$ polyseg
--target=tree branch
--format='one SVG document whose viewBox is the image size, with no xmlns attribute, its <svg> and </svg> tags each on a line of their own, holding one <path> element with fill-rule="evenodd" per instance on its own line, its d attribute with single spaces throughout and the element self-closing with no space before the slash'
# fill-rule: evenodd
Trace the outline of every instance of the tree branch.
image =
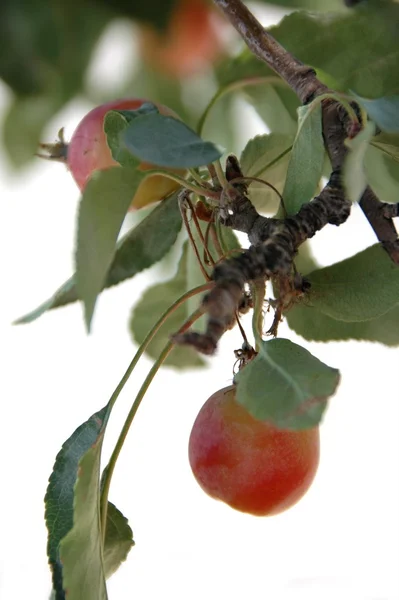
<svg viewBox="0 0 399 600">
<path fill-rule="evenodd" d="M 241 0 L 214 0 L 215 4 L 221 9 L 241 36 L 251 51 L 286 81 L 297 96 L 304 105 L 316 97 L 329 91 L 327 87 L 318 80 L 313 69 L 304 65 L 280 45 L 262 26 Z M 344 141 L 348 134 L 348 122 L 345 111 L 335 102 L 327 101 L 322 103 L 323 111 L 323 133 L 326 149 L 332 163 L 333 170 L 341 170 L 344 159 L 347 151 L 344 145 Z M 380 202 L 371 189 L 367 188 L 362 197 L 359 204 L 381 244 L 395 263 L 399 265 L 399 245 L 398 236 L 392 220 L 384 215 Z"/>
<path fill-rule="evenodd" d="M 299 246 L 327 224 L 341 225 L 348 218 L 352 205 L 344 192 L 341 179 L 342 168 L 348 150 L 344 143 L 348 135 L 353 136 L 353 122 L 342 104 L 332 98 L 322 99 L 322 123 L 324 143 L 332 165 L 332 172 L 329 182 L 318 196 L 301 207 L 297 214 L 281 219 L 264 217 L 259 215 L 247 196 L 246 186 L 237 182 L 243 179 L 238 162 L 233 156 L 228 158 L 226 166 L 226 177 L 231 183 L 222 193 L 218 209 L 221 222 L 227 226 L 246 233 L 251 244 L 250 248 L 239 255 L 223 261 L 215 267 L 212 275 L 215 285 L 202 300 L 202 310 L 208 314 L 207 328 L 204 334 L 189 332 L 175 336 L 175 343 L 191 345 L 204 354 L 213 354 L 222 335 L 230 327 L 245 296 L 245 285 L 260 279 L 275 279 L 280 289 L 272 331 L 275 335 L 279 318 L 296 293 L 305 291 L 305 282 L 295 271 L 293 262 Z M 317 78 L 314 70 L 304 65 L 283 48 L 260 24 L 240 0 L 214 0 L 215 4 L 221 8 L 244 39 L 251 51 L 280 75 L 298 95 L 303 104 L 329 91 Z M 360 205 L 380 241 L 392 260 L 399 265 L 399 241 L 391 216 L 385 205 L 378 200 L 371 189 L 367 188 L 362 197 Z"/>
</svg>

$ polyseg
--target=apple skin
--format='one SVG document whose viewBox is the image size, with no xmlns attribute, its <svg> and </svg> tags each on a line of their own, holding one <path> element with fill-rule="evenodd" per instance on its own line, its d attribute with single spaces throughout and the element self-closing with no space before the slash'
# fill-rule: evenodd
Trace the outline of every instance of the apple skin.
<svg viewBox="0 0 399 600">
<path fill-rule="evenodd" d="M 143 61 L 153 69 L 171 78 L 183 78 L 191 76 L 203 70 L 223 56 L 225 49 L 224 33 L 226 29 L 226 22 L 220 13 L 216 11 L 210 3 L 204 0 L 180 0 L 175 8 L 165 32 L 160 32 L 148 25 L 142 25 L 138 33 L 139 48 Z"/>
<path fill-rule="evenodd" d="M 111 152 L 107 144 L 106 137 L 103 127 L 104 117 L 111 110 L 134 110 L 140 107 L 143 103 L 152 101 L 144 99 L 121 99 L 102 104 L 89 112 L 81 121 L 74 132 L 67 148 L 67 165 L 79 188 L 83 190 L 93 171 L 106 169 L 119 164 L 112 157 Z M 178 183 L 164 176 L 156 175 L 148 178 L 141 183 L 133 199 L 130 210 L 138 209 L 158 201 L 164 198 L 180 187 Z M 166 106 L 154 103 L 163 115 L 171 116 L 178 119 L 178 115 Z M 145 170 L 156 168 L 156 166 L 143 161 L 140 165 L 140 169 Z M 184 169 L 169 169 L 177 174 L 184 176 L 186 172 Z"/>
<path fill-rule="evenodd" d="M 218 391 L 207 400 L 201 409 L 194 423 L 189 440 L 189 462 L 195 478 L 204 491 L 213 498 L 220 500 L 237 510 L 257 516 L 272 516 L 287 510 L 300 500 L 310 487 L 318 468 L 320 450 L 319 427 L 297 431 L 279 429 L 267 422 L 254 419 L 243 406 L 237 403 L 235 397 L 236 392 L 234 385 Z"/>
</svg>

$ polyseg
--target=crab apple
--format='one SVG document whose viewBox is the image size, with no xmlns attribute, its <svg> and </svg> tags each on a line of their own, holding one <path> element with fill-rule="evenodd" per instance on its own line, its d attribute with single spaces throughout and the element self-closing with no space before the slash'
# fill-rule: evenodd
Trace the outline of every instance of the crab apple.
<svg viewBox="0 0 399 600">
<path fill-rule="evenodd" d="M 222 56 L 224 47 L 223 33 L 226 23 L 221 15 L 205 0 L 179 0 L 175 8 L 165 32 L 160 32 L 148 25 L 142 25 L 138 33 L 139 47 L 143 60 L 154 69 L 172 78 L 183 78 L 199 72 Z"/>
<path fill-rule="evenodd" d="M 207 400 L 201 409 L 194 423 L 189 440 L 189 460 L 194 476 L 204 491 L 212 497 L 226 503 L 237 510 L 259 516 L 275 515 L 293 506 L 308 490 L 315 476 L 319 461 L 319 427 L 300 431 L 279 429 L 268 422 L 255 420 L 245 408 L 236 401 L 236 389 L 234 385 L 218 391 Z"/>
<path fill-rule="evenodd" d="M 67 165 L 80 189 L 84 188 L 93 171 L 106 169 L 119 164 L 112 157 L 111 152 L 107 144 L 106 137 L 103 127 L 105 114 L 111 110 L 134 110 L 139 108 L 142 104 L 151 101 L 144 99 L 126 99 L 112 101 L 101 105 L 90 111 L 77 126 L 67 147 L 66 158 Z M 141 183 L 132 200 L 131 209 L 138 209 L 162 199 L 180 187 L 178 183 L 164 176 L 155 175 L 148 178 Z M 161 114 L 178 118 L 177 114 L 169 108 L 160 104 L 156 105 Z M 156 168 L 156 166 L 146 162 L 142 162 L 139 168 L 145 170 Z M 175 169 L 174 172 L 181 175 L 185 175 L 185 170 Z"/>
</svg>

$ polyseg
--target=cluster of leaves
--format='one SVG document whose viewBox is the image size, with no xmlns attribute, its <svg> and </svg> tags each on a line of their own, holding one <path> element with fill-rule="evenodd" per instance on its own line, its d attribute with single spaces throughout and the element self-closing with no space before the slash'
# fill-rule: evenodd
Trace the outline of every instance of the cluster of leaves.
<svg viewBox="0 0 399 600">
<path fill-rule="evenodd" d="M 205 141 L 185 124 L 162 116 L 150 106 L 145 111 L 109 113 L 105 125 L 109 145 L 120 166 L 94 175 L 82 194 L 78 222 L 76 272 L 47 302 L 18 321 L 25 324 L 39 317 L 46 311 L 81 299 L 84 303 L 86 323 L 89 328 L 96 301 L 102 290 L 130 278 L 161 260 L 176 243 L 182 244 L 182 219 L 176 194 L 161 203 L 121 239 L 117 238 L 134 192 L 145 175 L 137 168 L 141 160 L 150 160 L 167 168 L 186 167 L 198 178 L 204 176 L 203 167 L 219 160 L 223 153 L 219 146 Z M 399 53 L 396 35 L 399 24 L 399 5 L 388 0 L 329 15 L 291 14 L 272 30 L 274 36 L 301 60 L 315 67 L 320 77 L 342 95 L 343 104 L 353 92 L 382 133 L 375 134 L 374 125 L 366 128 L 353 140 L 345 169 L 345 183 L 349 196 L 356 202 L 368 182 L 384 202 L 397 202 L 396 191 L 399 181 L 399 143 L 396 107 L 399 90 L 399 76 L 395 67 Z M 49 532 L 48 549 L 56 598 L 81 598 L 97 600 L 107 598 L 105 580 L 117 569 L 133 545 L 132 531 L 123 515 L 108 500 L 109 466 L 100 478 L 101 445 L 107 422 L 123 381 L 107 405 L 84 422 L 66 441 L 55 462 L 46 497 L 46 520 Z M 320 102 L 299 110 L 297 97 L 262 63 L 245 50 L 237 58 L 227 60 L 217 69 L 218 89 L 206 114 L 212 115 L 234 91 L 247 97 L 271 131 L 248 141 L 240 156 L 244 176 L 266 179 L 283 193 L 285 210 L 291 215 L 312 198 L 329 168 L 322 144 Z M 377 245 L 330 267 L 309 269 L 310 290 L 286 314 L 289 327 L 309 340 L 364 339 L 391 345 L 399 345 L 399 273 L 382 249 Z M 327 366 L 299 346 L 285 339 L 262 341 L 258 355 L 237 375 L 238 399 L 257 418 L 271 420 L 284 427 L 301 428 L 318 424 L 340 378 L 337 370 Z M 169 354 L 168 338 L 193 313 L 188 304 L 181 304 L 167 323 L 162 319 L 169 306 L 201 283 L 201 275 L 193 266 L 193 255 L 184 239 L 179 265 L 172 279 L 148 289 L 130 317 L 134 340 L 144 344 L 133 362 L 133 367 L 144 348 L 152 358 L 168 358 L 169 364 L 183 368 L 203 365 L 198 356 L 177 350 Z M 45 63 L 41 80 L 31 60 L 32 72 L 24 85 L 11 73 L 7 81 L 18 93 L 13 112 L 25 115 L 28 97 L 49 98 L 47 90 L 57 87 L 54 80 L 65 79 L 65 89 L 49 112 L 53 112 L 82 86 L 83 70 L 71 74 L 70 83 L 60 65 L 65 61 L 61 54 L 53 70 Z M 267 188 L 251 184 L 250 197 L 258 209 L 274 210 Z M 95 11 L 92 42 L 96 39 L 109 18 L 110 7 L 103 1 L 104 11 Z M 228 252 L 240 250 L 232 231 L 219 229 L 219 243 Z M 154 321 L 159 317 L 156 337 L 148 337 L 150 313 Z M 76 10 L 88 10 L 89 0 L 71 5 Z M 39 118 L 32 129 L 34 140 L 43 122 Z M 288 388 L 292 391 L 290 405 L 282 403 Z M 329 3 L 308 0 L 311 8 Z M 172 3 L 161 3 L 166 15 Z M 158 365 L 150 371 L 148 384 Z M 22 59 L 23 46 L 15 60 Z M 58 74 L 50 82 L 50 72 Z M 122 2 L 114 4 L 122 11 Z M 267 386 L 257 384 L 267 379 Z"/>
</svg>

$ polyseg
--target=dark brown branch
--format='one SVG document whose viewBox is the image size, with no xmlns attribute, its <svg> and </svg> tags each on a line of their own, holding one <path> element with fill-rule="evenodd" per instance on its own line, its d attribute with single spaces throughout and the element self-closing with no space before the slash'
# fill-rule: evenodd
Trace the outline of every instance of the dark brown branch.
<svg viewBox="0 0 399 600">
<path fill-rule="evenodd" d="M 221 9 L 241 36 L 253 54 L 263 61 L 283 79 L 284 79 L 298 96 L 304 105 L 316 96 L 328 91 L 328 88 L 317 79 L 314 69 L 305 65 L 282 47 L 267 31 L 243 3 L 236 0 L 214 0 L 215 4 Z"/>
<path fill-rule="evenodd" d="M 379 200 L 369 186 L 362 196 L 359 204 L 375 233 L 379 241 L 395 264 L 399 264 L 399 245 L 398 234 L 392 219 L 393 215 L 386 211 L 386 204 L 379 201 Z"/>
<path fill-rule="evenodd" d="M 239 165 L 228 160 L 226 169 L 227 179 L 233 182 L 229 189 L 223 191 L 219 208 L 219 218 L 223 224 L 246 233 L 251 244 L 250 248 L 239 255 L 223 261 L 215 267 L 212 275 L 215 285 L 203 299 L 202 308 L 208 315 L 207 329 L 204 334 L 189 332 L 175 337 L 176 343 L 192 345 L 199 351 L 209 355 L 215 352 L 220 337 L 230 326 L 245 294 L 245 285 L 260 279 L 276 279 L 289 298 L 298 288 L 293 261 L 299 246 L 327 224 L 341 225 L 350 216 L 351 204 L 344 194 L 341 179 L 342 167 L 348 150 L 345 145 L 346 138 L 353 133 L 353 124 L 342 104 L 332 99 L 323 99 L 322 104 L 322 124 L 324 141 L 332 166 L 332 173 L 329 181 L 319 196 L 302 206 L 297 214 L 283 219 L 267 218 L 259 215 L 247 196 L 245 187 L 233 183 L 234 175 L 241 176 Z M 284 79 L 297 94 L 303 104 L 330 90 L 317 80 L 314 70 L 304 65 L 284 49 L 260 24 L 240 0 L 213 0 L 223 10 L 254 54 L 264 61 Z M 399 243 L 397 233 L 385 205 L 378 200 L 371 189 L 367 188 L 361 200 L 360 205 L 382 244 L 394 262 L 399 263 Z M 286 298 L 279 297 L 276 315 L 280 315 L 286 305 Z"/>
<path fill-rule="evenodd" d="M 216 284 L 203 299 L 202 308 L 209 315 L 205 334 L 190 332 L 175 337 L 175 342 L 193 346 L 199 351 L 206 354 L 213 354 L 220 338 L 231 324 L 236 310 L 243 297 L 245 284 L 260 279 L 266 279 L 277 275 L 290 287 L 293 276 L 293 261 L 300 244 L 311 237 L 328 223 L 336 225 L 342 224 L 350 214 L 351 204 L 345 197 L 340 181 L 340 172 L 334 172 L 321 194 L 308 203 L 302 206 L 297 215 L 283 219 L 269 218 L 259 215 L 248 198 L 243 195 L 240 199 L 240 211 L 226 214 L 221 220 L 224 224 L 248 234 L 251 244 L 250 248 L 239 255 L 224 261 L 215 267 L 212 277 Z"/>
</svg>

